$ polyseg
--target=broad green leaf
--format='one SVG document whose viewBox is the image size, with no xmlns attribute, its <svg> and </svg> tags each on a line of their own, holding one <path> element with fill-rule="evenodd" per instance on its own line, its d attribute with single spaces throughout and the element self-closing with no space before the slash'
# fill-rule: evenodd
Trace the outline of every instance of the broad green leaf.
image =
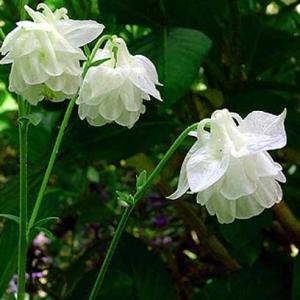
<svg viewBox="0 0 300 300">
<path fill-rule="evenodd" d="M 79 156 L 86 161 L 91 161 L 99 159 L 116 160 L 125 159 L 136 153 L 147 151 L 154 145 L 166 141 L 171 131 L 174 126 L 174 122 L 154 119 L 148 119 L 151 115 L 150 110 L 146 115 L 142 117 L 132 129 L 128 129 L 117 125 L 107 125 L 99 128 L 93 127 L 82 121 L 74 121 L 65 138 L 63 152 L 70 157 Z M 147 139 L 145 139 L 145 132 L 147 132 Z M 85 138 L 81 139 L 83 135 Z"/>
<path fill-rule="evenodd" d="M 296 300 L 300 299 L 300 256 L 298 255 L 294 260 L 293 274 L 292 291 L 292 300 Z"/>
<path fill-rule="evenodd" d="M 176 290 L 173 285 L 170 277 L 164 265 L 158 257 L 152 253 L 139 241 L 128 235 L 125 234 L 118 247 L 115 255 L 107 273 L 102 289 L 99 294 L 98 300 L 155 300 L 159 299 L 170 300 L 177 300 Z M 83 299 L 89 293 L 90 289 L 93 284 L 96 277 L 97 271 L 86 273 L 77 284 L 75 289 L 67 299 Z"/>
<path fill-rule="evenodd" d="M 230 224 L 224 225 L 220 225 L 220 230 L 223 236 L 229 244 L 229 249 L 231 254 L 242 264 L 249 266 L 256 262 L 260 255 L 262 251 L 263 243 L 263 230 L 271 227 L 272 221 L 270 211 L 265 211 L 264 213 L 254 218 L 247 220 L 237 220 Z"/>
<path fill-rule="evenodd" d="M 288 265 L 272 261 L 270 263 L 264 262 L 264 264 L 255 265 L 251 268 L 234 273 L 228 276 L 223 276 L 223 278 L 210 280 L 199 293 L 192 298 L 192 300 L 215 300 L 219 299 L 226 300 L 252 300 L 261 299 L 284 300 L 290 299 L 290 277 L 287 271 Z"/>
<path fill-rule="evenodd" d="M 4 227 L 0 234 L 0 279 L 0 299 L 1 299 L 8 286 L 9 281 L 11 280 L 13 276 L 16 271 L 17 261 L 17 255 L 18 233 L 18 229 L 17 225 L 13 222 L 7 222 Z"/>
<path fill-rule="evenodd" d="M 182 28 L 166 28 L 162 31 L 157 31 L 137 41 L 135 45 L 133 45 L 133 51 L 136 53 L 143 54 L 152 59 L 158 69 L 159 79 L 163 85 L 162 90 L 163 106 L 170 106 L 176 102 L 190 90 L 192 84 L 196 78 L 200 68 L 210 49 L 212 44 L 210 39 L 200 31 Z"/>
</svg>

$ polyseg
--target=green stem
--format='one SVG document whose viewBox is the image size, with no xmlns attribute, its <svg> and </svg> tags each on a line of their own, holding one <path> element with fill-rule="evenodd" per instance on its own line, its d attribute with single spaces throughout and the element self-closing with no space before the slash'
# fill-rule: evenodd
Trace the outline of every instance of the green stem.
<svg viewBox="0 0 300 300">
<path fill-rule="evenodd" d="M 19 3 L 20 18 L 21 20 L 25 20 L 26 18 L 26 12 L 24 8 L 25 5 L 27 5 L 29 1 L 27 0 L 20 0 Z"/>
<path fill-rule="evenodd" d="M 28 233 L 29 233 L 36 220 L 39 211 L 48 182 L 59 150 L 65 131 L 66 128 L 76 101 L 77 97 L 78 96 L 74 96 L 69 103 L 69 104 L 66 111 L 61 125 L 52 151 L 48 165 L 45 173 L 43 179 L 33 210 L 28 226 Z"/>
<path fill-rule="evenodd" d="M 136 204 L 144 195 L 152 183 L 156 176 L 161 172 L 163 168 L 180 145 L 187 136 L 189 132 L 196 129 L 199 123 L 197 123 L 190 126 L 184 130 L 172 145 L 156 167 L 148 178 L 146 182 L 141 189 L 138 190 L 134 196 L 134 200 L 124 211 L 118 225 L 104 260 L 97 277 L 91 293 L 88 300 L 95 300 L 102 285 L 111 260 L 113 256 L 119 241 L 126 226 L 128 219 Z"/>
<path fill-rule="evenodd" d="M 37 197 L 30 220 L 29 219 L 28 229 L 27 233 L 29 234 L 30 230 L 34 224 L 36 220 L 44 195 L 55 161 L 60 148 L 61 143 L 67 126 L 75 104 L 75 102 L 78 96 L 78 92 L 77 95 L 73 97 L 69 103 L 66 111 L 56 139 L 54 147 L 52 151 L 48 165 Z M 97 51 L 106 40 L 112 37 L 109 35 L 103 35 L 97 42 L 88 60 L 84 66 L 83 73 L 82 77 L 84 78 L 95 56 Z"/>
<path fill-rule="evenodd" d="M 85 77 L 88 70 L 91 64 L 92 64 L 98 50 L 104 42 L 110 39 L 111 39 L 112 36 L 110 35 L 105 35 L 98 39 L 98 40 L 94 47 L 88 60 L 84 66 L 83 77 L 83 78 Z"/>
<path fill-rule="evenodd" d="M 20 209 L 19 237 L 18 246 L 18 300 L 23 300 L 25 297 L 26 271 L 27 242 L 27 159 L 28 145 L 27 141 L 28 133 L 28 121 L 21 121 L 22 117 L 27 114 L 27 112 L 24 101 L 20 96 L 18 100 L 19 110 L 19 141 L 20 163 L 20 201 L 19 205 Z"/>
<path fill-rule="evenodd" d="M 6 36 L 2 28 L 0 26 L 0 37 L 2 40 L 3 41 L 4 41 Z"/>
<path fill-rule="evenodd" d="M 28 144 L 28 129 L 29 123 L 25 120 L 20 119 L 27 114 L 29 108 L 22 97 L 18 97 L 19 115 L 19 145 L 20 167 L 20 184 L 19 191 L 20 195 L 19 204 L 19 215 L 20 219 L 19 226 L 18 249 L 18 283 L 17 300 L 25 300 L 26 276 L 27 247 L 27 200 L 28 196 L 27 185 L 27 166 Z M 27 4 L 27 0 L 21 0 L 20 3 L 20 9 L 19 7 L 21 21 L 26 18 L 26 13 L 24 9 L 24 5 Z M 1 37 L 5 39 L 5 35 L 1 28 Z"/>
</svg>

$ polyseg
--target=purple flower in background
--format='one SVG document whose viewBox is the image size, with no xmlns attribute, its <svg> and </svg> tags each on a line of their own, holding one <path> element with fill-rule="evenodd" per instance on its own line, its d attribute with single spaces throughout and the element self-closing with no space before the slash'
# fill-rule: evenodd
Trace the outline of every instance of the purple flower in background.
<svg viewBox="0 0 300 300">
<path fill-rule="evenodd" d="M 31 275 L 32 279 L 39 279 L 45 276 L 43 274 L 42 272 L 33 272 Z"/>
<path fill-rule="evenodd" d="M 7 293 L 11 293 L 13 294 L 17 293 L 17 275 L 14 275 L 10 282 L 9 281 L 9 286 L 7 292 Z"/>
<path fill-rule="evenodd" d="M 41 246 L 46 245 L 50 243 L 50 240 L 46 237 L 44 233 L 39 233 L 35 239 L 33 241 L 33 245 L 36 247 L 43 247 Z"/>
<path fill-rule="evenodd" d="M 152 219 L 153 226 L 154 225 L 159 228 L 164 227 L 168 224 L 168 220 L 166 216 L 164 215 L 160 215 L 155 217 Z"/>
</svg>

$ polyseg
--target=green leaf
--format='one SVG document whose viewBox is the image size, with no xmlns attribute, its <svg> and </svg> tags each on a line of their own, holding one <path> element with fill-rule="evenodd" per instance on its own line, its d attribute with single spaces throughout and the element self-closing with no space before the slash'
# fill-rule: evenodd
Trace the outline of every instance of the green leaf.
<svg viewBox="0 0 300 300">
<path fill-rule="evenodd" d="M 244 265 L 251 265 L 256 262 L 260 255 L 262 250 L 263 242 L 263 230 L 271 227 L 272 223 L 272 219 L 270 211 L 265 211 L 264 213 L 254 218 L 246 220 L 237 220 L 230 224 L 224 225 L 220 225 L 220 230 L 223 236 L 229 244 L 229 248 L 230 252 L 238 261 Z"/>
<path fill-rule="evenodd" d="M 136 185 L 137 190 L 140 190 L 145 184 L 147 180 L 147 172 L 148 171 L 144 170 L 137 176 Z"/>
<path fill-rule="evenodd" d="M 93 127 L 84 122 L 77 120 L 72 123 L 73 127 L 69 129 L 68 133 L 65 137 L 62 152 L 67 153 L 70 157 L 81 156 L 83 160 L 88 161 L 99 159 L 116 160 L 125 159 L 136 153 L 144 152 L 154 145 L 161 143 L 167 140 L 171 131 L 174 126 L 174 121 L 165 121 L 160 117 L 151 115 L 149 111 L 145 116 L 141 116 L 141 118 L 135 126 L 131 130 L 117 125 L 108 125 L 98 128 Z M 147 132 L 147 139 L 145 139 L 145 132 Z M 84 139 L 80 138 L 85 135 Z"/>
<path fill-rule="evenodd" d="M 118 200 L 125 206 L 131 205 L 134 204 L 134 197 L 130 194 L 126 192 L 124 192 L 116 191 L 116 192 L 118 196 Z"/>
<path fill-rule="evenodd" d="M 18 229 L 15 223 L 8 222 L 3 229 L 0 234 L 0 249 L 1 253 L 0 258 L 0 300 L 7 289 L 9 282 L 16 271 L 17 261 L 17 253 L 18 233 Z"/>
<path fill-rule="evenodd" d="M 149 251 L 145 245 L 140 241 L 128 235 L 124 235 L 119 244 L 108 271 L 101 290 L 97 299 L 102 300 L 156 300 L 160 299 L 169 300 L 177 300 L 177 294 L 169 273 L 159 257 L 157 257 L 154 253 Z M 68 290 L 71 292 L 67 299 L 84 299 L 87 293 L 91 288 L 97 275 L 97 271 L 86 273 L 74 287 L 74 291 Z"/>
<path fill-rule="evenodd" d="M 88 45 L 84 45 L 84 52 L 88 59 L 90 57 L 91 53 L 90 49 L 89 49 Z"/>
<path fill-rule="evenodd" d="M 43 115 L 42 114 L 37 112 L 38 113 L 34 113 L 21 117 L 20 120 L 21 122 L 25 120 L 29 121 L 32 125 L 37 126 L 41 121 L 43 117 Z"/>
<path fill-rule="evenodd" d="M 136 42 L 133 46 L 133 51 L 136 53 L 140 53 L 145 55 L 151 59 L 157 67 L 160 81 L 163 85 L 162 90 L 162 95 L 163 101 L 162 105 L 166 106 L 170 106 L 175 103 L 190 90 L 192 84 L 196 78 L 200 68 L 210 49 L 212 44 L 210 39 L 200 31 L 182 28 L 173 28 L 169 29 L 165 28 L 163 32 L 161 31 L 154 32 Z"/>
<path fill-rule="evenodd" d="M 283 300 L 290 299 L 290 277 L 287 271 L 288 269 L 288 265 L 280 263 L 276 260 L 267 264 L 264 261 L 264 265 L 260 264 L 248 269 L 237 272 L 223 278 L 210 280 L 204 287 L 201 292 L 194 296 L 191 300 L 215 300 L 219 299 L 226 300 L 247 300 L 262 299 Z"/>
<path fill-rule="evenodd" d="M 300 299 L 300 256 L 298 255 L 294 260 L 293 274 L 292 291 L 292 300 L 296 300 Z"/>
<path fill-rule="evenodd" d="M 87 177 L 89 181 L 95 183 L 99 183 L 100 180 L 99 173 L 94 167 L 89 167 L 87 173 Z"/>
<path fill-rule="evenodd" d="M 36 231 L 37 232 L 42 232 L 50 239 L 54 239 L 55 237 L 55 236 L 49 229 L 42 227 L 34 227 L 32 232 Z"/>
<path fill-rule="evenodd" d="M 35 223 L 34 224 L 32 227 L 32 229 L 35 227 L 40 227 L 44 225 L 50 223 L 48 222 L 57 221 L 60 219 L 57 217 L 48 217 L 43 219 L 42 219 L 38 221 Z"/>
<path fill-rule="evenodd" d="M 106 58 L 104 59 L 98 60 L 93 62 L 93 63 L 90 64 L 90 67 L 96 67 L 111 59 L 112 58 Z"/>
<path fill-rule="evenodd" d="M 9 214 L 0 214 L 0 218 L 3 217 L 1 218 L 5 218 L 13 221 L 17 223 L 18 225 L 20 222 L 20 218 L 17 216 Z"/>
</svg>

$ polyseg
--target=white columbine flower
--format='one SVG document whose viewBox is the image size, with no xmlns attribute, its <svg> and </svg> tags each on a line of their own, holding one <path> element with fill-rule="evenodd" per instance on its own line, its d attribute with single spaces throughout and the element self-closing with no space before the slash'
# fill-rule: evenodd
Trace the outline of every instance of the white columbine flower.
<svg viewBox="0 0 300 300">
<path fill-rule="evenodd" d="M 37 8 L 43 12 L 35 11 L 26 5 L 25 8 L 33 21 L 22 21 L 17 23 L 17 28 L 8 34 L 0 50 L 1 54 L 6 56 L 0 62 L 2 64 L 12 64 L 10 79 L 9 90 L 23 96 L 32 104 L 35 105 L 45 97 L 52 101 L 62 101 L 75 95 L 81 83 L 81 71 L 80 60 L 85 60 L 86 58 L 80 47 L 90 42 L 100 35 L 103 30 L 104 26 L 94 21 L 77 21 L 68 19 L 67 11 L 64 7 L 53 12 L 44 4 L 39 4 Z"/>
<path fill-rule="evenodd" d="M 284 127 L 284 121 L 286 114 L 286 110 L 278 116 L 260 111 L 251 112 L 244 120 L 237 113 L 231 113 L 226 109 L 215 111 L 210 118 L 200 122 L 197 131 L 190 134 L 198 138 L 196 142 L 186 156 L 181 169 L 177 191 L 168 198 L 173 199 L 180 198 L 185 192 L 197 193 L 197 202 L 206 207 L 210 215 L 216 215 L 220 223 L 230 223 L 236 219 L 246 219 L 261 213 L 265 208 L 269 208 L 282 200 L 282 190 L 278 182 L 285 182 L 285 177 L 279 164 L 274 162 L 266 150 L 280 149 L 286 145 L 286 135 Z M 210 125 L 210 131 L 205 130 L 205 125 Z"/>
<path fill-rule="evenodd" d="M 115 122 L 123 126 L 131 128 L 139 118 L 140 114 L 145 113 L 145 106 L 142 100 L 150 100 L 150 95 L 161 101 L 160 94 L 155 85 L 159 84 L 157 73 L 155 67 L 149 59 L 141 55 L 131 55 L 128 50 L 125 42 L 122 38 L 113 37 L 113 41 L 108 41 L 103 49 L 99 50 L 96 55 L 95 61 L 106 59 L 108 60 L 100 65 L 90 68 L 84 80 L 77 103 L 79 106 L 79 115 L 81 119 L 87 119 L 88 123 L 95 126 L 101 126 L 107 123 Z"/>
</svg>

